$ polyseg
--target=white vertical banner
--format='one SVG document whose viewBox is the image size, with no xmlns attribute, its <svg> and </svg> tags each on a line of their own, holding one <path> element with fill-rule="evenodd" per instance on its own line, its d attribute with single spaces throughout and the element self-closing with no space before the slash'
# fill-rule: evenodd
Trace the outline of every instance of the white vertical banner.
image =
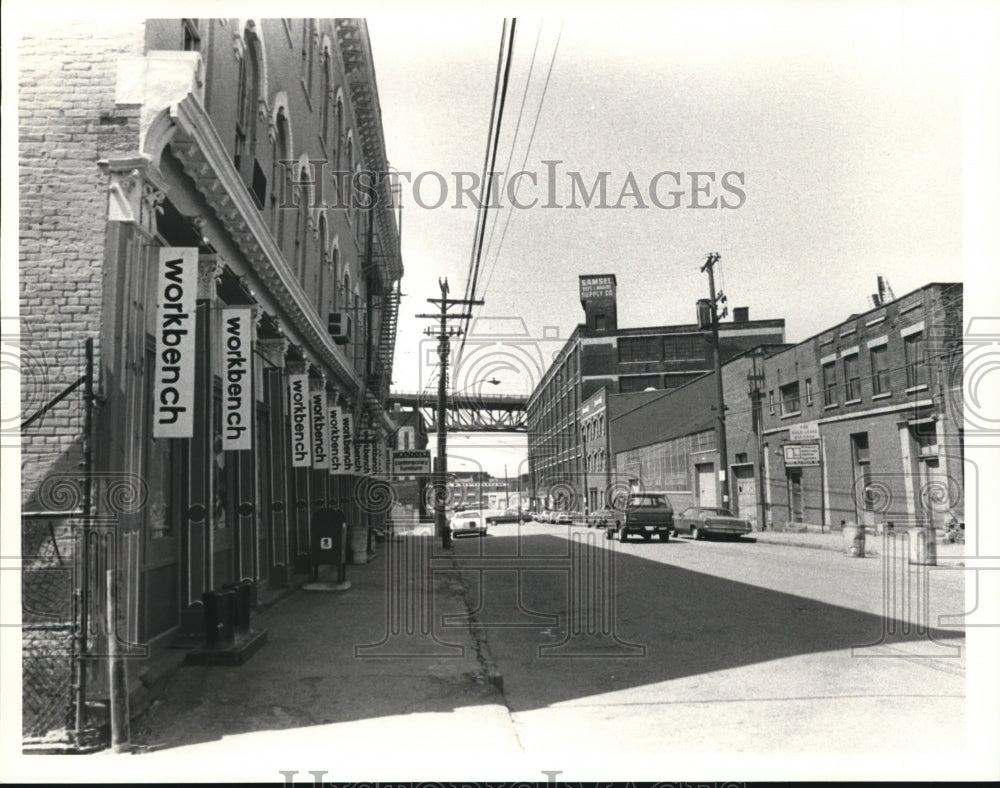
<svg viewBox="0 0 1000 788">
<path fill-rule="evenodd" d="M 157 284 L 156 353 L 154 392 L 153 438 L 190 438 L 193 434 L 196 302 L 198 281 L 198 249 L 194 247 L 164 247 L 159 250 L 159 267 Z"/>
<path fill-rule="evenodd" d="M 289 376 L 289 399 L 292 457 L 292 467 L 310 467 L 312 461 L 309 401 L 309 382 L 307 374 L 294 374 Z"/>
<path fill-rule="evenodd" d="M 310 392 L 311 410 L 312 450 L 313 459 L 312 467 L 316 469 L 329 470 L 330 466 L 330 456 L 327 401 L 326 391 L 321 389 Z"/>
<path fill-rule="evenodd" d="M 252 327 L 253 313 L 249 307 L 221 309 L 222 323 L 220 334 L 220 355 L 223 383 L 222 450 L 252 450 L 253 401 L 252 352 Z"/>
<path fill-rule="evenodd" d="M 330 462 L 329 469 L 331 475 L 338 475 L 343 472 L 342 443 L 341 436 L 342 428 L 341 419 L 342 421 L 341 409 L 335 406 L 328 409 L 329 431 L 329 448 Z"/>
<path fill-rule="evenodd" d="M 355 472 L 353 430 L 353 415 L 345 410 L 342 413 L 341 426 L 341 444 L 343 448 L 342 466 L 344 472 L 349 474 Z"/>
</svg>

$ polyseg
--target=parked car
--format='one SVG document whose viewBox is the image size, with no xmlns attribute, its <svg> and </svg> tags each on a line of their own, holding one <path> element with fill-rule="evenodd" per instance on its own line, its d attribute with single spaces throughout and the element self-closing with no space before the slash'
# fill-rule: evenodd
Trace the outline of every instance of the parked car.
<svg viewBox="0 0 1000 788">
<path fill-rule="evenodd" d="M 478 510 L 466 510 L 454 514 L 449 523 L 452 537 L 463 535 L 475 535 L 486 536 L 488 525 L 483 512 Z"/>
<path fill-rule="evenodd" d="M 675 523 L 675 533 L 686 533 L 698 540 L 717 535 L 735 539 L 752 531 L 752 527 L 749 521 L 743 518 L 735 517 L 730 510 L 718 507 L 706 507 L 694 506 L 686 509 L 677 516 Z"/>
<path fill-rule="evenodd" d="M 575 525 L 584 525 L 586 522 L 586 515 L 581 511 L 570 511 L 568 513 L 571 523 Z"/>
<path fill-rule="evenodd" d="M 495 513 L 486 517 L 486 522 L 492 525 L 504 523 L 513 523 L 518 522 L 523 518 L 523 514 L 517 509 L 509 508 L 500 513 Z"/>
<path fill-rule="evenodd" d="M 667 542 L 674 527 L 673 508 L 666 494 L 655 492 L 630 493 L 622 511 L 615 511 L 615 517 L 609 520 L 605 527 L 605 536 L 609 539 L 617 537 L 619 541 L 626 542 L 629 535 L 640 534 L 645 541 L 649 541 L 655 533 L 661 541 Z"/>
<path fill-rule="evenodd" d="M 573 520 L 570 511 L 559 511 L 554 513 L 551 521 L 557 524 L 565 524 L 567 525 L 572 524 Z"/>
<path fill-rule="evenodd" d="M 609 508 L 602 508 L 589 513 L 586 518 L 585 524 L 589 528 L 594 527 L 601 528 L 606 526 L 610 520 L 614 518 L 616 514 L 616 510 Z"/>
</svg>

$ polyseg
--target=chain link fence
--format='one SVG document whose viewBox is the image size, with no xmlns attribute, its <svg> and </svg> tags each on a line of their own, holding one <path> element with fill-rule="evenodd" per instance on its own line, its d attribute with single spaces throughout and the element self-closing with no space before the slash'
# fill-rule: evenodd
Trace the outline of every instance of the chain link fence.
<svg viewBox="0 0 1000 788">
<path fill-rule="evenodd" d="M 22 520 L 22 703 L 22 734 L 25 741 L 58 737 L 67 734 L 74 722 L 75 613 L 74 598 L 75 584 L 73 537 L 70 521 L 65 518 L 33 518 L 29 515 Z"/>
</svg>

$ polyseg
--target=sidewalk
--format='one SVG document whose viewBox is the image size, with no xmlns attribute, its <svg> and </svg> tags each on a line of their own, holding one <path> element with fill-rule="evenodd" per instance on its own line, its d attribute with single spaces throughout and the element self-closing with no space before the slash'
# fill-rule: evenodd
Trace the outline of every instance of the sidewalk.
<svg viewBox="0 0 1000 788">
<path fill-rule="evenodd" d="M 845 552 L 844 539 L 841 531 L 820 530 L 810 526 L 806 531 L 756 531 L 742 538 L 746 540 L 753 540 L 760 544 L 792 546 Z M 936 558 L 939 565 L 964 565 L 964 558 L 967 554 L 966 545 L 946 541 L 939 537 L 936 541 Z M 865 542 L 865 556 L 878 556 L 882 554 L 882 535 L 867 532 Z"/>
<path fill-rule="evenodd" d="M 351 774 L 362 780 L 397 769 L 401 775 L 412 774 L 413 763 L 436 752 L 441 765 L 454 766 L 469 758 L 516 756 L 521 752 L 506 708 L 475 632 L 466 622 L 468 590 L 448 557 L 429 539 L 416 537 L 380 544 L 374 562 L 346 567 L 351 587 L 345 591 L 298 590 L 252 619 L 253 629 L 267 629 L 268 643 L 243 665 L 236 667 L 181 666 L 166 679 L 162 694 L 147 713 L 132 723 L 133 756 L 114 756 L 114 767 L 154 774 L 169 761 L 171 772 L 188 757 L 200 756 L 200 768 L 182 779 L 241 781 L 282 780 L 278 770 L 265 767 L 262 758 L 278 754 L 282 770 L 328 770 L 342 779 Z M 321 573 L 320 580 L 332 580 L 333 570 Z"/>
</svg>

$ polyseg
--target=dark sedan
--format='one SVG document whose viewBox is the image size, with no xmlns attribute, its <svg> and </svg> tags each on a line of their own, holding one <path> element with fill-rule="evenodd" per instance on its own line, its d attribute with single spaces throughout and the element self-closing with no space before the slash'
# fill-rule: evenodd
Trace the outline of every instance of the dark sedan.
<svg viewBox="0 0 1000 788">
<path fill-rule="evenodd" d="M 525 513 L 521 512 L 517 509 L 510 508 L 499 514 L 491 514 L 486 517 L 486 522 L 489 524 L 515 523 L 527 519 Z"/>
<path fill-rule="evenodd" d="M 698 540 L 713 536 L 722 536 L 735 539 L 751 532 L 752 528 L 748 520 L 736 517 L 727 509 L 716 507 L 696 507 L 688 508 L 675 517 L 674 531 L 678 534 L 687 533 Z"/>
</svg>

